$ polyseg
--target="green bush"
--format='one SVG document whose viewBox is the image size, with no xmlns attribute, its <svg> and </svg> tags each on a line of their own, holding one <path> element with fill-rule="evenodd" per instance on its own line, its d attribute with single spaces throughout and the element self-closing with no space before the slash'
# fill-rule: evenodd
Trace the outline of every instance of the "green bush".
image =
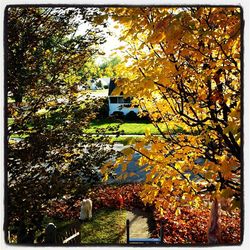
<svg viewBox="0 0 250 250">
<path fill-rule="evenodd" d="M 125 117 L 123 112 L 121 111 L 115 111 L 112 113 L 112 117 L 117 118 L 115 119 L 120 119 L 124 120 Z"/>
<path fill-rule="evenodd" d="M 109 117 L 109 112 L 108 99 L 109 98 L 106 97 L 102 98 L 101 107 L 99 107 L 98 112 L 98 118 L 100 119 L 104 119 Z"/>
<path fill-rule="evenodd" d="M 139 119 L 137 115 L 134 111 L 131 111 L 125 115 L 125 120 L 130 121 L 134 121 L 139 120 Z"/>
</svg>

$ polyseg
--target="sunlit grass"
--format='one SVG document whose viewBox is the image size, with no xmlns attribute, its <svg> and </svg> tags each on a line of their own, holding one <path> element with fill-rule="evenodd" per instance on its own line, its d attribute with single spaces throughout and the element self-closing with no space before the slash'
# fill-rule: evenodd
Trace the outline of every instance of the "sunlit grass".
<svg viewBox="0 0 250 250">
<path fill-rule="evenodd" d="M 125 243 L 125 237 L 124 235 L 126 223 L 126 210 L 101 209 L 93 212 L 93 216 L 90 220 L 82 222 L 81 227 L 80 225 L 81 244 L 116 244 Z M 46 217 L 43 221 L 43 227 L 45 228 L 48 223 L 54 223 L 57 229 L 57 232 L 62 233 L 64 232 L 66 228 L 72 224 L 80 223 L 72 220 L 65 220 L 57 219 Z"/>
<path fill-rule="evenodd" d="M 91 122 L 91 127 L 88 129 L 84 130 L 84 132 L 89 133 L 96 134 L 98 129 L 106 129 L 109 127 L 114 127 L 119 126 L 119 130 L 121 134 L 130 135 L 143 135 L 145 134 L 145 130 L 148 129 L 150 130 L 151 134 L 159 135 L 160 133 L 156 127 L 155 128 L 153 124 L 145 122 L 126 122 L 122 123 L 105 120 L 98 120 Z M 166 126 L 164 124 L 160 124 L 160 128 L 164 131 L 166 130 Z M 104 132 L 107 134 L 112 134 L 115 132 L 111 130 L 108 130 Z"/>
<path fill-rule="evenodd" d="M 81 227 L 81 243 L 86 244 L 112 244 L 125 243 L 125 239 L 123 235 L 124 235 L 126 222 L 126 215 L 125 211 L 121 210 L 122 211 L 116 210 L 111 210 L 105 209 L 107 210 L 100 210 L 93 214 L 93 218 L 89 221 L 83 223 Z"/>
</svg>

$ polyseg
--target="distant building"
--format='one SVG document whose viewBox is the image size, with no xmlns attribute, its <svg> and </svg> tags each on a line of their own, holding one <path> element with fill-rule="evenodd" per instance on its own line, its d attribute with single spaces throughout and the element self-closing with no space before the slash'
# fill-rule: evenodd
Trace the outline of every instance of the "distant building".
<svg viewBox="0 0 250 250">
<path fill-rule="evenodd" d="M 90 88 L 91 90 L 104 89 L 106 88 L 107 89 L 109 85 L 110 81 L 110 78 L 99 78 L 97 79 L 91 79 L 90 82 Z"/>
<path fill-rule="evenodd" d="M 138 111 L 138 108 L 131 108 L 131 97 L 124 98 L 123 95 L 122 91 L 120 94 L 121 95 L 112 95 L 112 91 L 114 90 L 116 86 L 114 80 L 115 79 L 110 79 L 108 93 L 109 111 L 109 116 L 111 116 L 114 112 L 119 111 L 123 112 L 124 116 L 125 115 L 131 111 L 134 111 L 137 115 Z"/>
</svg>

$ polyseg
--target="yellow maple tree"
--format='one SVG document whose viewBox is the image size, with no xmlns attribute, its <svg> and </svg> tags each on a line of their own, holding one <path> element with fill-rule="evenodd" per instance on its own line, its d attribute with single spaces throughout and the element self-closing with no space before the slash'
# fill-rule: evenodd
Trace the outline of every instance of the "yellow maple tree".
<svg viewBox="0 0 250 250">
<path fill-rule="evenodd" d="M 239 207 L 241 195 L 241 108 L 241 29 L 242 25 L 241 16 L 241 9 L 237 7 L 190 7 L 184 8 L 142 7 L 140 8 L 107 8 L 106 12 L 122 27 L 122 35 L 121 40 L 128 43 L 124 48 L 124 66 L 121 73 L 123 77 L 117 82 L 118 92 L 122 91 L 125 95 L 134 97 L 134 105 L 139 105 L 141 115 L 148 115 L 160 132 L 160 136 L 151 135 L 150 131 L 145 131 L 145 138 L 131 144 L 131 150 L 125 150 L 124 155 L 118 159 L 114 165 L 105 165 L 104 172 L 114 168 L 121 164 L 125 164 L 124 173 L 134 151 L 142 155 L 138 161 L 138 167 L 146 166 L 148 172 L 144 189 L 141 195 L 144 201 L 150 203 L 154 202 L 159 209 L 170 208 L 175 209 L 182 205 L 190 205 L 198 207 L 205 195 L 227 198 L 232 202 L 229 208 Z M 162 124 L 167 128 L 163 131 Z"/>
</svg>

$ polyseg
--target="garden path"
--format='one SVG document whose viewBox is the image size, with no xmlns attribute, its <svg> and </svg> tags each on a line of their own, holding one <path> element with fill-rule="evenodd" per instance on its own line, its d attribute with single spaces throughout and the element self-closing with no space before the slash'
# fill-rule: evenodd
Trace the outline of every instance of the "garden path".
<svg viewBox="0 0 250 250">
<path fill-rule="evenodd" d="M 149 238 L 150 236 L 150 232 L 152 224 L 152 215 L 148 212 L 144 211 L 140 209 L 134 209 L 131 211 L 126 211 L 126 219 L 129 219 L 130 223 L 130 238 Z M 125 235 L 126 237 L 126 233 L 125 231 Z"/>
</svg>

